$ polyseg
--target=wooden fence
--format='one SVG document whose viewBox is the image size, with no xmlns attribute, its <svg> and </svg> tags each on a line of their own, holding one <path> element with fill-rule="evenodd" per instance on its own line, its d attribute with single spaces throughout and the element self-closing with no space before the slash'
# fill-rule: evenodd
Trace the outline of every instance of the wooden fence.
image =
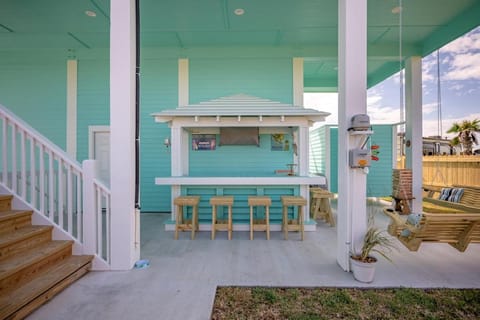
<svg viewBox="0 0 480 320">
<path fill-rule="evenodd" d="M 452 156 L 423 156 L 423 184 L 443 186 L 454 185 L 464 185 L 480 187 L 480 156 L 475 156 L 456 155 Z M 405 163 L 403 159 L 399 159 L 397 166 L 398 169 Z"/>
</svg>

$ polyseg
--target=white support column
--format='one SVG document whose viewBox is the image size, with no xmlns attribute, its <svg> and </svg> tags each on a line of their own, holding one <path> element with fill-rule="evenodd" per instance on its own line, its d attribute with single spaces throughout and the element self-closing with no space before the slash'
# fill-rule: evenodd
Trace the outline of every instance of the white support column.
<svg viewBox="0 0 480 320">
<path fill-rule="evenodd" d="M 179 107 L 187 106 L 189 103 L 189 60 L 185 58 L 180 58 L 182 59 L 178 59 L 178 103 Z"/>
<path fill-rule="evenodd" d="M 293 58 L 292 64 L 293 66 L 293 105 L 298 106 L 303 106 L 304 83 L 304 62 L 303 58 Z"/>
<path fill-rule="evenodd" d="M 307 176 L 309 173 L 309 127 L 299 127 L 298 134 L 298 152 L 297 150 L 298 156 L 298 166 L 297 170 L 299 176 Z"/>
<path fill-rule="evenodd" d="M 422 157 L 423 153 L 422 146 L 422 58 L 419 56 L 414 56 L 406 60 L 405 77 L 405 91 L 406 113 L 406 140 L 407 144 L 406 153 L 406 167 L 412 169 L 412 188 L 414 200 L 412 200 L 412 212 L 422 212 Z"/>
<path fill-rule="evenodd" d="M 171 130 L 171 176 L 182 176 L 183 172 L 182 153 L 183 137 L 182 133 L 183 129 L 180 127 L 174 126 Z"/>
<path fill-rule="evenodd" d="M 83 176 L 83 216 L 84 214 L 83 223 L 83 254 L 87 254 L 91 255 L 96 253 L 96 230 L 95 207 L 95 194 L 93 180 L 95 179 L 96 171 L 96 160 L 85 160 L 82 162 Z"/>
<path fill-rule="evenodd" d="M 67 107 L 66 118 L 66 129 L 67 133 L 66 140 L 66 150 L 69 155 L 75 159 L 76 159 L 77 137 L 77 69 L 78 67 L 77 60 L 67 60 L 67 94 L 66 92 L 67 99 L 66 103 Z"/>
<path fill-rule="evenodd" d="M 139 229 L 135 222 L 136 218 L 135 201 L 135 47 L 135 0 L 117 0 L 111 2 L 110 16 L 111 20 L 110 29 L 110 117 L 111 187 L 111 209 L 113 213 L 111 223 L 111 264 L 113 270 L 127 270 L 132 268 L 140 253 L 140 248 L 134 239 Z"/>
<path fill-rule="evenodd" d="M 348 164 L 348 152 L 351 148 L 358 147 L 358 137 L 350 136 L 347 131 L 353 114 L 366 114 L 366 97 L 367 89 L 366 85 L 367 41 L 367 0 L 339 0 L 339 32 L 338 53 L 339 121 L 338 140 L 339 144 L 338 183 L 338 200 L 337 249 L 337 262 L 345 271 L 349 271 L 349 256 L 352 249 L 359 250 L 367 227 L 366 200 L 366 174 L 360 169 L 351 169 Z"/>
<path fill-rule="evenodd" d="M 189 158 L 188 153 L 189 149 L 188 138 L 188 133 L 181 126 L 172 125 L 171 132 L 171 176 L 179 176 L 188 175 L 188 160 Z M 172 205 L 171 209 L 171 217 L 173 221 L 176 216 L 176 207 L 172 204 L 175 198 L 181 195 L 181 187 L 177 185 L 173 185 L 171 189 L 171 201 Z"/>
</svg>

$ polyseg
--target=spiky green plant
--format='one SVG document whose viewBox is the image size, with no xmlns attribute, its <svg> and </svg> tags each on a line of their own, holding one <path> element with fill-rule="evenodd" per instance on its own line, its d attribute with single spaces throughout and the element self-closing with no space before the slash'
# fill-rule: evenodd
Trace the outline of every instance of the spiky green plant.
<svg viewBox="0 0 480 320">
<path fill-rule="evenodd" d="M 456 145 L 461 144 L 466 155 L 471 155 L 472 153 L 474 143 L 479 143 L 476 138 L 473 132 L 480 131 L 480 119 L 476 119 L 472 120 L 465 120 L 460 123 L 455 122 L 452 126 L 446 133 L 456 133 L 457 135 L 452 139 L 451 144 L 455 146 Z"/>
<path fill-rule="evenodd" d="M 376 258 L 372 257 L 371 253 L 377 253 L 384 257 L 388 261 L 393 262 L 388 255 L 393 249 L 397 249 L 391 237 L 385 235 L 383 231 L 375 227 L 370 227 L 367 231 L 364 237 L 362 248 L 359 254 L 352 255 L 352 258 L 363 262 L 375 262 Z"/>
</svg>

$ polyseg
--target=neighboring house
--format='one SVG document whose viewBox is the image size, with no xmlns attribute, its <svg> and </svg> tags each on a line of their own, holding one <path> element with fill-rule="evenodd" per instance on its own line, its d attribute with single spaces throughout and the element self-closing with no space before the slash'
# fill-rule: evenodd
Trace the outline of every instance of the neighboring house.
<svg viewBox="0 0 480 320">
<path fill-rule="evenodd" d="M 155 185 L 155 177 L 171 175 L 171 156 L 168 144 L 171 132 L 167 124 L 154 123 L 151 113 L 241 93 L 294 105 L 302 105 L 303 92 L 340 92 L 341 103 L 338 145 L 332 143 L 331 147 L 346 151 L 356 138 L 344 134 L 351 115 L 366 112 L 366 89 L 382 81 L 398 71 L 400 53 L 406 69 L 407 112 L 416 113 L 412 121 L 421 121 L 421 98 L 413 92 L 420 89 L 421 58 L 478 25 L 480 2 L 475 0 L 447 1 L 430 0 L 407 2 L 399 10 L 397 1 L 306 0 L 298 1 L 256 1 L 244 2 L 187 0 L 183 1 L 141 0 L 140 5 L 140 22 L 139 163 L 140 211 L 145 212 L 171 211 L 171 187 Z M 106 235 L 111 251 L 110 266 L 114 269 L 129 269 L 139 254 L 137 226 L 134 217 L 134 104 L 134 1 L 122 0 L 63 1 L 57 0 L 23 2 L 10 0 L 0 4 L 0 103 L 79 162 L 96 157 L 110 182 L 112 219 L 110 234 Z M 339 207 L 339 239 L 346 238 L 347 223 L 356 226 L 358 236 L 364 227 L 351 219 L 362 219 L 363 177 L 351 178 L 353 170 L 344 166 L 341 157 L 339 161 L 345 185 L 339 186 L 339 193 L 347 199 Z M 348 241 L 339 241 L 343 245 L 338 252 L 340 264 L 347 271 Z M 421 141 L 421 134 L 415 126 L 408 134 L 413 141 Z M 360 185 L 357 194 L 347 192 L 351 183 Z M 382 149 L 381 160 L 390 161 L 386 145 Z M 404 26 L 401 47 L 403 51 L 399 53 L 399 26 Z M 61 167 L 63 160 L 54 159 L 52 166 Z M 421 158 L 421 150 L 414 145 L 413 153 Z M 80 241 L 90 241 L 96 234 L 89 234 Z M 70 189 L 65 192 L 65 199 L 72 198 Z M 352 216 L 352 206 L 361 212 Z M 62 207 L 62 199 L 51 203 Z M 403 22 L 399 22 L 399 11 L 403 12 Z"/>
<path fill-rule="evenodd" d="M 436 137 L 423 137 L 423 156 L 440 155 L 453 155 L 457 153 L 457 148 L 451 145 L 451 141 L 448 139 L 444 139 Z"/>
</svg>

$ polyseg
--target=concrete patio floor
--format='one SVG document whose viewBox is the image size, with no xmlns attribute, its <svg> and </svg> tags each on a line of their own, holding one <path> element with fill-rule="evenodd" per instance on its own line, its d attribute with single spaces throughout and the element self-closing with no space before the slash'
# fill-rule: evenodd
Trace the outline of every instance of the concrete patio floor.
<svg viewBox="0 0 480 320">
<path fill-rule="evenodd" d="M 256 232 L 254 241 L 248 240 L 249 232 L 234 232 L 232 241 L 228 241 L 226 232 L 218 232 L 216 240 L 210 240 L 210 232 L 200 232 L 194 241 L 190 240 L 188 232 L 181 233 L 178 241 L 173 240 L 173 232 L 164 232 L 163 221 L 168 218 L 169 214 L 141 214 L 142 259 L 150 259 L 150 268 L 119 272 L 91 272 L 62 292 L 51 301 L 30 315 L 28 319 L 144 319 L 209 319 L 217 286 L 235 286 L 368 287 L 431 287 L 480 288 L 480 244 L 470 245 L 466 252 L 461 253 L 446 244 L 422 244 L 418 252 L 409 252 L 398 242 L 399 251 L 392 254 L 393 264 L 383 259 L 379 261 L 375 279 L 370 285 L 355 281 L 351 273 L 344 272 L 336 263 L 336 230 L 320 221 L 316 232 L 306 232 L 305 241 L 301 242 L 297 233 L 290 233 L 288 242 L 284 240 L 281 232 L 272 232 L 270 241 L 265 240 L 264 232 Z M 383 228 L 387 225 L 387 218 L 382 215 L 380 207 L 370 205 L 369 209 L 374 215 L 376 224 Z"/>
</svg>

